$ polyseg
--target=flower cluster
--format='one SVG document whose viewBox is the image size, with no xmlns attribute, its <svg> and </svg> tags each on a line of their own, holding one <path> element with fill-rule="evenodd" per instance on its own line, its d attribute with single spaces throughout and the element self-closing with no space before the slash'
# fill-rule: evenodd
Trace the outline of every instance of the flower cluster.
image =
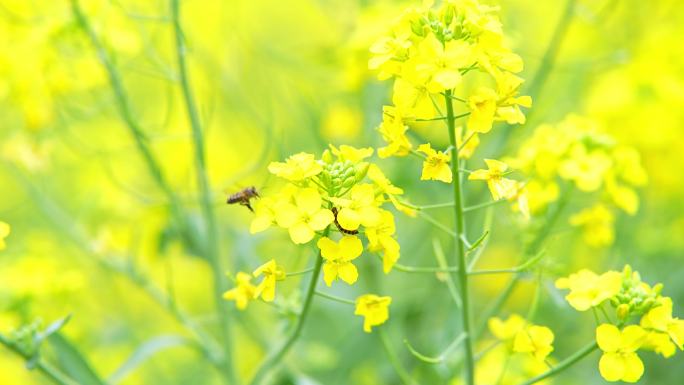
<svg viewBox="0 0 684 385">
<path fill-rule="evenodd" d="M 553 202 L 558 200 L 564 185 L 569 185 L 586 194 L 596 203 L 569 218 L 571 225 L 581 228 L 586 242 L 593 246 L 605 246 L 613 243 L 614 235 L 615 207 L 631 215 L 637 212 L 639 205 L 639 199 L 635 189 L 647 183 L 648 177 L 641 163 L 639 153 L 633 148 L 617 144 L 612 137 L 602 132 L 596 123 L 589 119 L 572 115 L 555 125 L 545 124 L 538 127 L 532 137 L 522 144 L 516 157 L 507 161 L 514 167 L 520 170 L 531 178 L 524 188 L 529 198 L 531 214 L 540 214 Z"/>
<path fill-rule="evenodd" d="M 630 266 L 625 266 L 622 272 L 611 271 L 598 275 L 588 270 L 583 270 L 566 278 L 560 278 L 555 282 L 558 288 L 571 290 L 566 298 L 572 307 L 580 311 L 593 310 L 598 317 L 597 308 L 601 311 L 605 319 L 596 329 L 596 341 L 603 354 L 599 363 L 600 374 L 609 381 L 637 382 L 644 373 L 644 365 L 636 352 L 640 349 L 653 351 L 667 358 L 675 354 L 677 348 L 684 350 L 684 321 L 672 316 L 673 308 L 671 298 L 662 296 L 662 284 L 651 286 L 641 280 L 639 273 L 632 270 Z M 606 303 L 614 309 L 614 316 L 610 316 L 605 310 Z"/>
<path fill-rule="evenodd" d="M 383 120 L 378 129 L 387 144 L 377 151 L 381 158 L 422 153 L 425 159 L 421 179 L 430 179 L 450 183 L 452 179 L 448 151 L 457 151 L 461 158 L 469 158 L 479 143 L 478 134 L 490 132 L 494 121 L 504 121 L 510 124 L 525 123 L 525 117 L 519 106 L 531 107 L 531 97 L 517 95 L 523 80 L 514 74 L 523 70 L 523 60 L 505 45 L 502 27 L 497 15 L 498 8 L 480 4 L 477 0 L 458 1 L 448 0 L 433 8 L 433 1 L 425 1 L 422 6 L 409 8 L 399 17 L 387 33 L 372 45 L 369 68 L 378 71 L 379 80 L 394 78 L 392 105 L 383 107 Z M 455 132 L 460 148 L 443 151 L 434 150 L 429 144 L 422 144 L 415 150 L 407 135 L 410 126 L 425 121 L 445 119 L 441 111 L 445 100 L 461 102 L 468 118 L 466 128 L 457 127 Z M 490 84 L 480 82 L 477 88 L 466 90 L 463 79 L 469 74 L 475 75 L 476 70 L 484 73 Z M 457 89 L 465 94 L 458 96 L 453 93 Z"/>
<path fill-rule="evenodd" d="M 375 152 L 372 148 L 359 149 L 345 145 L 338 147 L 330 145 L 319 160 L 313 154 L 301 153 L 293 155 L 284 162 L 274 162 L 269 165 L 269 171 L 287 182 L 277 193 L 258 200 L 254 203 L 255 216 L 250 226 L 251 233 L 261 232 L 273 226 L 277 226 L 287 230 L 294 244 L 305 244 L 317 237 L 316 245 L 324 262 L 322 267 L 324 283 L 329 287 L 338 279 L 350 285 L 354 284 L 359 276 L 354 260 L 362 255 L 364 248 L 361 235 L 365 235 L 367 250 L 382 257 L 383 271 L 389 274 L 400 255 L 400 246 L 395 237 L 395 221 L 393 213 L 381 207 L 388 202 L 400 211 L 412 216 L 413 210 L 401 202 L 398 197 L 403 194 L 402 190 L 391 183 L 378 166 L 365 161 Z M 238 309 L 245 309 L 249 301 L 259 298 L 268 302 L 274 301 L 276 282 L 288 276 L 274 259 L 255 270 L 253 274 L 240 273 L 235 277 L 236 287 L 225 293 L 225 299 L 236 301 Z M 388 316 L 389 297 L 379 297 L 369 294 L 358 298 L 356 313 L 365 317 L 364 330 L 369 331 L 371 327 L 385 322 Z M 257 287 L 251 283 L 252 276 L 257 277 L 262 275 L 263 279 Z"/>
</svg>

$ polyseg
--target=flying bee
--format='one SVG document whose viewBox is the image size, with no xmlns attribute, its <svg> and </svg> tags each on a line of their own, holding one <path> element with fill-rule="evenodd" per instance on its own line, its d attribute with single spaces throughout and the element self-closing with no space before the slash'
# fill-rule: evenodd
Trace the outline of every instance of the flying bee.
<svg viewBox="0 0 684 385">
<path fill-rule="evenodd" d="M 254 212 L 254 211 L 249 201 L 254 198 L 260 198 L 259 194 L 254 186 L 251 186 L 229 196 L 227 200 L 227 204 L 239 204 L 246 207 L 251 211 Z"/>
<path fill-rule="evenodd" d="M 337 219 L 338 211 L 338 210 L 335 206 L 334 208 L 333 206 L 332 211 L 334 215 L 334 223 L 338 229 L 341 233 L 350 235 L 354 235 L 358 234 L 358 230 L 348 230 L 343 228 L 339 223 Z"/>
</svg>

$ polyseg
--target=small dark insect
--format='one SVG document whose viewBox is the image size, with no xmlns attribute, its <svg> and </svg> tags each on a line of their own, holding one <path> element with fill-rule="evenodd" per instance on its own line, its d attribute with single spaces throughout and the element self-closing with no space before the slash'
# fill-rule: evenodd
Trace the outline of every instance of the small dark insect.
<svg viewBox="0 0 684 385">
<path fill-rule="evenodd" d="M 251 207 L 250 200 L 253 198 L 258 198 L 259 194 L 254 186 L 251 186 L 229 196 L 227 200 L 227 204 L 235 204 L 237 203 L 246 207 L 251 211 L 254 212 L 253 208 Z"/>
<path fill-rule="evenodd" d="M 332 211 L 334 215 L 334 223 L 340 232 L 350 235 L 354 235 L 358 234 L 358 230 L 348 230 L 343 228 L 339 223 L 337 219 L 338 211 L 336 207 L 332 207 Z"/>
</svg>

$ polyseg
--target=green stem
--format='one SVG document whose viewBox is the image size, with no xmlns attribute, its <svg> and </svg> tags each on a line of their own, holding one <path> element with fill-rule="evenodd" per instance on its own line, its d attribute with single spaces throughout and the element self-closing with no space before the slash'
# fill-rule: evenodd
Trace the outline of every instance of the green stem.
<svg viewBox="0 0 684 385">
<path fill-rule="evenodd" d="M 80 6 L 78 0 L 71 0 L 72 12 L 78 25 L 88 37 L 108 75 L 110 83 L 120 115 L 132 136 L 135 142 L 138 151 L 141 155 L 147 167 L 148 171 L 169 202 L 172 214 L 182 228 L 186 226 L 182 208 L 178 198 L 166 179 L 159 163 L 149 146 L 148 139 L 133 115 L 128 96 L 123 85 L 122 77 L 114 65 L 112 58 L 96 34 Z"/>
<path fill-rule="evenodd" d="M 459 272 L 458 270 L 459 285 L 462 305 L 460 309 L 463 327 L 464 341 L 463 345 L 464 353 L 465 385 L 475 385 L 474 370 L 474 363 L 471 326 L 467 268 L 465 246 L 462 237 L 465 233 L 465 221 L 463 209 L 461 174 L 459 166 L 458 151 L 451 151 L 451 166 L 454 180 L 453 182 L 454 188 L 453 192 L 454 196 L 454 210 L 456 226 L 456 256 L 458 260 Z M 457 148 L 455 128 L 455 117 L 451 97 L 453 93 L 449 90 L 445 92 L 445 97 L 447 116 L 447 127 L 451 145 Z"/>
<path fill-rule="evenodd" d="M 220 256 L 220 246 L 216 221 L 212 203 L 212 195 L 207 174 L 206 160 L 205 139 L 194 97 L 191 88 L 186 59 L 186 47 L 180 19 L 180 9 L 179 0 L 170 0 L 170 4 L 176 47 L 177 62 L 182 92 L 192 133 L 197 182 L 200 190 L 200 204 L 206 228 L 207 244 L 203 251 L 211 267 L 213 275 L 214 299 L 216 308 L 221 322 L 220 329 L 225 352 L 225 367 L 227 378 L 231 384 L 238 384 L 239 380 L 235 372 L 233 360 L 229 310 L 226 303 L 221 296 L 226 289 L 223 276 L 223 269 Z"/>
<path fill-rule="evenodd" d="M 270 372 L 277 366 L 294 344 L 301 334 L 309 312 L 312 302 L 316 290 L 315 290 L 322 266 L 323 260 L 319 252 L 316 257 L 315 263 L 310 281 L 304 297 L 304 303 L 295 327 L 293 331 L 284 343 L 276 350 L 264 359 L 258 368 L 253 378 L 250 382 L 250 385 L 256 385 L 261 384 Z M 328 234 L 329 228 L 324 232 L 324 236 Z"/>
<path fill-rule="evenodd" d="M 38 357 L 34 363 L 33 361 L 33 367 L 43 374 L 54 383 L 60 385 L 80 385 L 75 381 L 52 365 L 42 360 Z M 33 357 L 22 350 L 4 336 L 0 334 L 0 343 L 13 352 L 27 361 L 31 360 Z"/>
<path fill-rule="evenodd" d="M 597 342 L 592 342 L 548 371 L 530 379 L 520 384 L 521 385 L 531 385 L 539 382 L 546 379 L 554 376 L 562 372 L 575 364 L 588 355 L 595 351 L 598 347 Z"/>
<path fill-rule="evenodd" d="M 378 334 L 388 359 L 403 383 L 405 385 L 413 385 L 417 383 L 413 380 L 401 363 L 393 348 L 392 347 L 386 332 L 381 326 L 378 330 Z"/>
<path fill-rule="evenodd" d="M 289 272 L 285 274 L 287 278 L 288 277 L 292 277 L 300 275 L 303 275 L 313 271 L 313 266 L 312 268 L 308 268 L 304 270 L 293 272 Z"/>
<path fill-rule="evenodd" d="M 346 304 L 351 305 L 355 305 L 356 303 L 355 301 L 336 296 L 319 291 L 314 291 L 315 295 L 337 302 Z"/>
</svg>

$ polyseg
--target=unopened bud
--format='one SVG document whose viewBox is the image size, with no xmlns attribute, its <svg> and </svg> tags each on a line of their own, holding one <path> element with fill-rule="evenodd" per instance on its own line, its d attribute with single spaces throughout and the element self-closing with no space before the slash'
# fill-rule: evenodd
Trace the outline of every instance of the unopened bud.
<svg viewBox="0 0 684 385">
<path fill-rule="evenodd" d="M 620 320 L 624 320 L 628 318 L 630 313 L 630 306 L 626 304 L 622 304 L 617 307 L 617 315 Z"/>
</svg>

